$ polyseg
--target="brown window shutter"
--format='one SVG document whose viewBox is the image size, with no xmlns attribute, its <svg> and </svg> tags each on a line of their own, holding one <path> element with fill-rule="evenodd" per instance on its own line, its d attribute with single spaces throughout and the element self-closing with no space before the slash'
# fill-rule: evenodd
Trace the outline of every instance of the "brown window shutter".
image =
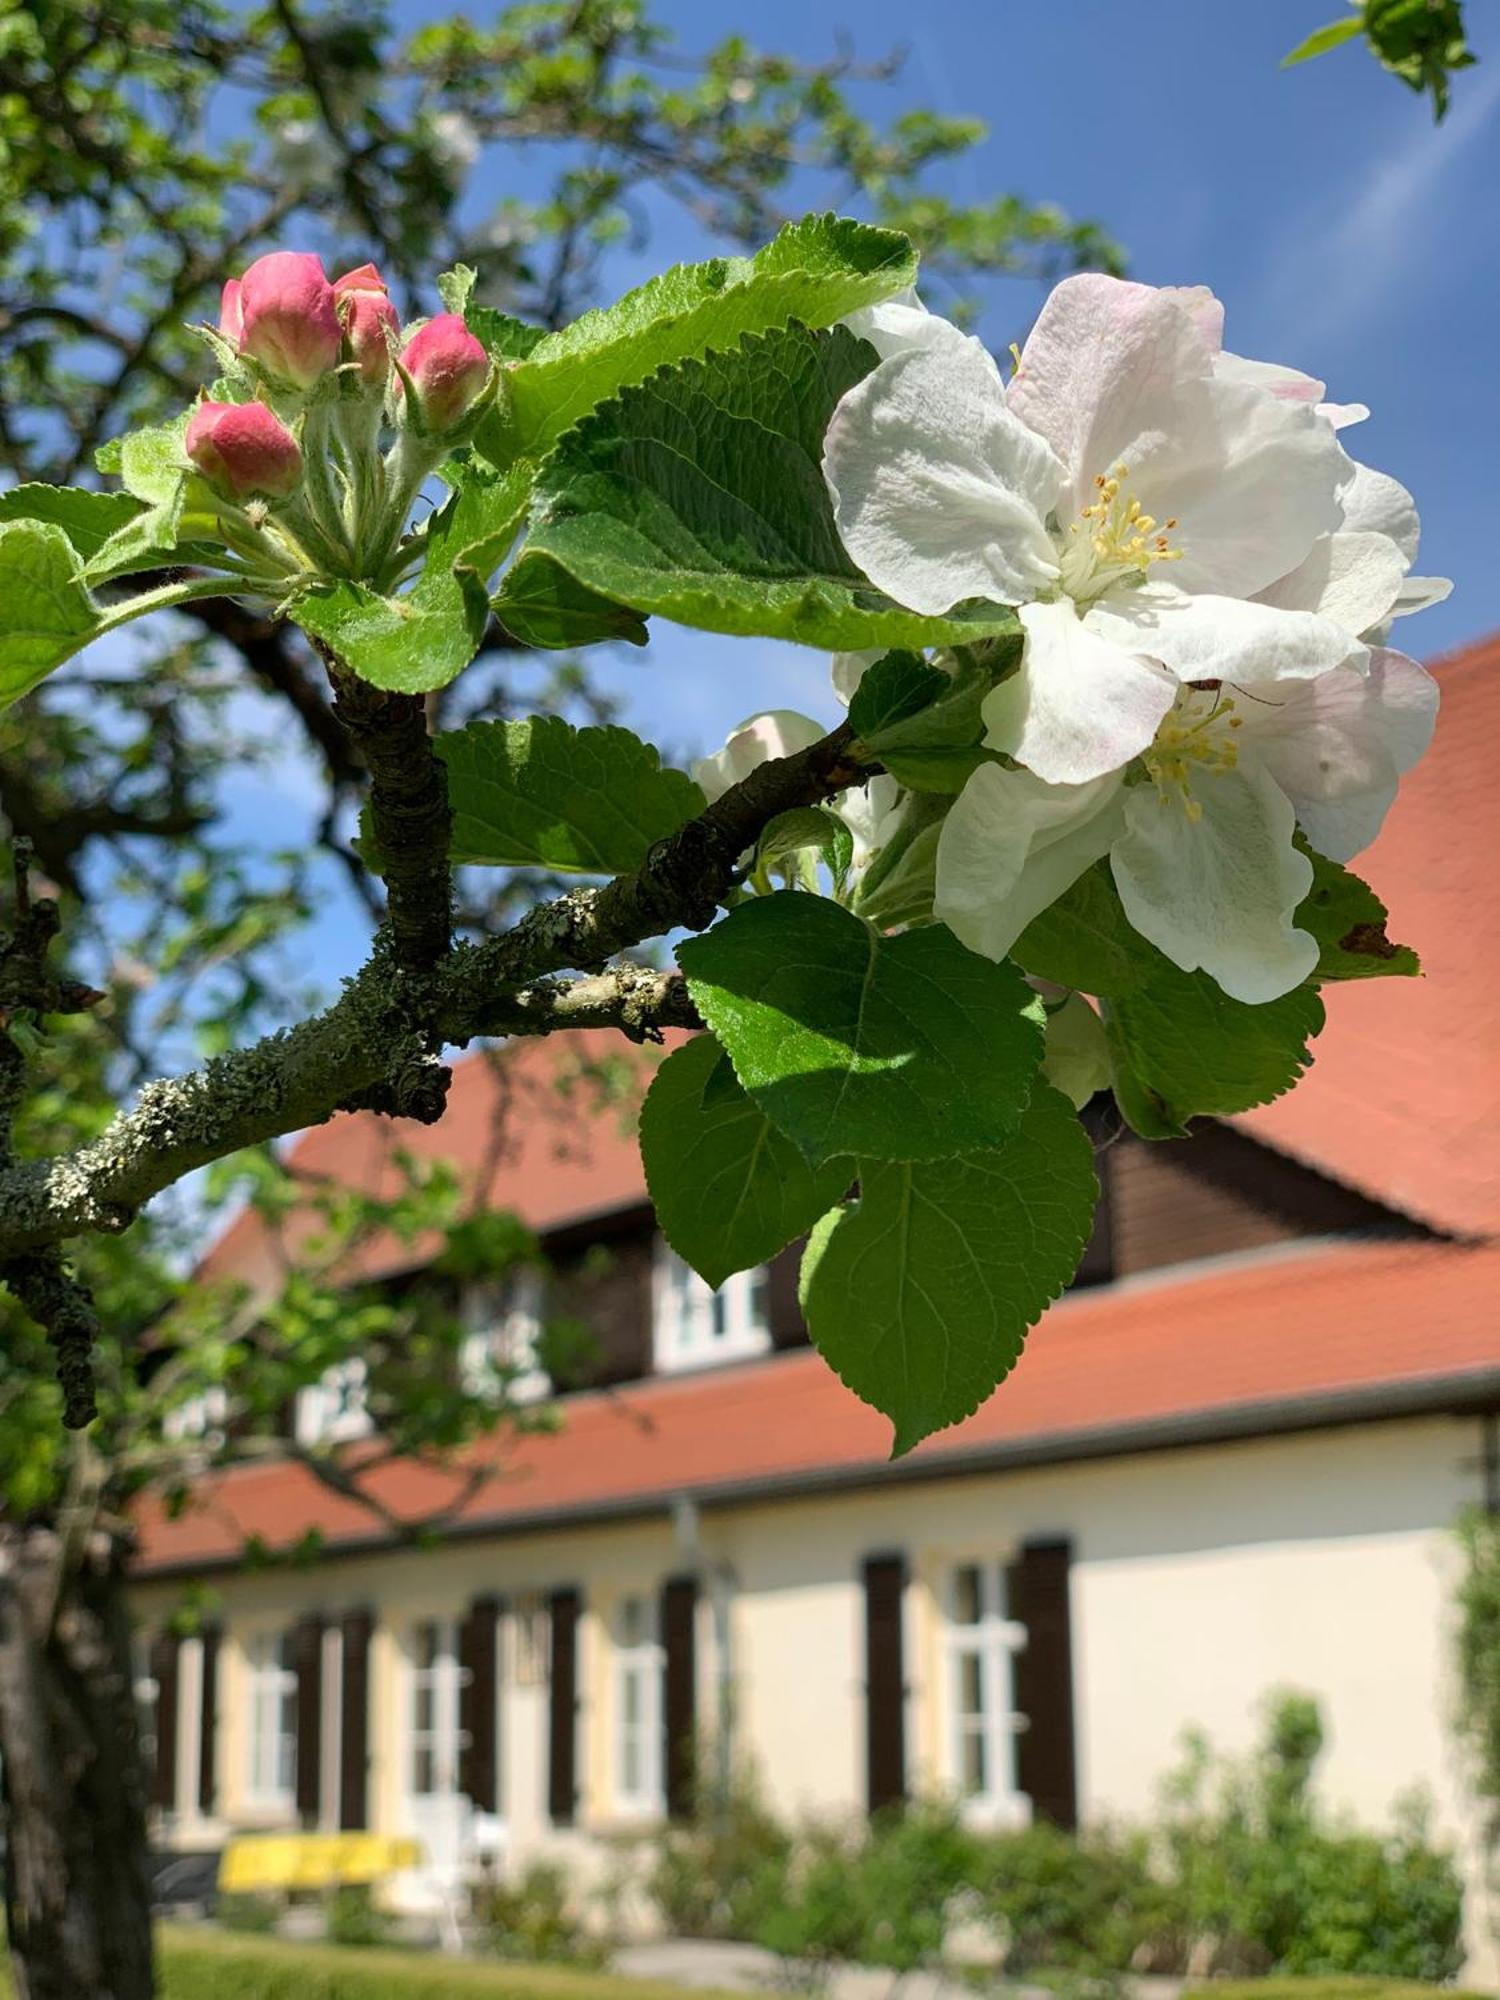
<svg viewBox="0 0 1500 2000">
<path fill-rule="evenodd" d="M 150 1649 L 149 1670 L 156 1689 L 155 1704 L 155 1732 L 156 1752 L 150 1792 L 151 1803 L 167 1812 L 175 1810 L 177 1802 L 177 1736 L 180 1639 L 175 1633 L 164 1629 L 153 1641 Z"/>
<path fill-rule="evenodd" d="M 218 1671 L 221 1631 L 215 1623 L 201 1629 L 201 1680 L 198 1801 L 200 1812 L 207 1817 L 213 1815 L 216 1799 L 216 1766 Z"/>
<path fill-rule="evenodd" d="M 664 1785 L 666 1811 L 673 1820 L 690 1818 L 694 1804 L 697 1703 L 696 1618 L 699 1584 L 693 1575 L 669 1578 L 662 1587 L 660 1620 L 664 1656 L 663 1677 Z"/>
<path fill-rule="evenodd" d="M 293 1630 L 293 1652 L 297 1677 L 296 1710 L 295 1805 L 305 1827 L 316 1827 L 321 1813 L 322 1661 L 324 1622 L 320 1614 L 309 1614 L 298 1621 Z"/>
<path fill-rule="evenodd" d="M 579 1590 L 570 1587 L 553 1591 L 549 1599 L 551 1638 L 548 1798 L 550 1818 L 555 1825 L 568 1826 L 574 1823 L 577 1797 L 578 1626 L 581 1604 Z"/>
<path fill-rule="evenodd" d="M 367 1780 L 369 1753 L 369 1652 L 374 1619 L 368 1608 L 346 1611 L 341 1620 L 341 1679 L 338 1818 L 341 1830 L 361 1830 L 367 1827 Z"/>
<path fill-rule="evenodd" d="M 1015 1657 L 1014 1684 L 1015 1707 L 1027 1720 L 1017 1742 L 1017 1773 L 1019 1788 L 1030 1797 L 1034 1815 L 1071 1831 L 1078 1825 L 1070 1602 L 1071 1544 L 1065 1539 L 1028 1541 L 1007 1573 L 1008 1614 L 1027 1628 L 1026 1647 Z"/>
<path fill-rule="evenodd" d="M 478 1811 L 494 1815 L 498 1810 L 498 1742 L 497 1738 L 498 1630 L 501 1602 L 494 1594 L 475 1597 L 459 1633 L 460 1664 L 463 1674 L 460 1690 L 460 1722 L 461 1734 L 459 1786 Z"/>
<path fill-rule="evenodd" d="M 903 1802 L 906 1796 L 904 1635 L 903 1630 L 903 1604 L 906 1575 L 905 1556 L 896 1553 L 869 1556 L 863 1566 L 866 1619 L 866 1684 L 867 1804 L 872 1813 Z"/>
</svg>

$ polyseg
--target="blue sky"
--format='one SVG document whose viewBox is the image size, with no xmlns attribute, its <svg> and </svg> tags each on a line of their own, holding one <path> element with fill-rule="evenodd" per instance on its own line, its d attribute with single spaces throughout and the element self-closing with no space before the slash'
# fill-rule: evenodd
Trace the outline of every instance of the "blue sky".
<svg viewBox="0 0 1500 2000">
<path fill-rule="evenodd" d="M 1493 6 L 1470 6 L 1480 67 L 1459 77 L 1448 122 L 1435 129 L 1429 108 L 1354 46 L 1285 73 L 1280 56 L 1339 7 L 1340 0 L 1056 0 L 1045 8 L 1009 0 L 837 0 L 833 6 L 801 0 L 660 0 L 659 11 L 689 49 L 742 30 L 761 46 L 826 60 L 844 29 L 866 57 L 903 45 L 909 58 L 898 83 L 869 90 L 870 109 L 915 105 L 987 119 L 992 136 L 948 171 L 947 192 L 975 200 L 1011 189 L 1101 219 L 1129 250 L 1132 274 L 1151 283 L 1209 283 L 1227 303 L 1229 345 L 1246 354 L 1289 362 L 1325 379 L 1335 399 L 1367 401 L 1374 413 L 1345 443 L 1413 488 L 1425 520 L 1422 568 L 1455 578 L 1454 598 L 1406 626 L 1402 639 L 1427 658 L 1500 625 L 1500 563 L 1494 551 L 1500 396 L 1496 318 L 1500 297 L 1500 35 Z M 600 675 L 624 701 L 624 720 L 678 756 L 715 746 L 738 719 L 758 707 L 795 706 L 831 716 L 824 656 L 799 649 L 661 630 L 647 651 L 601 662 Z M 289 762 L 234 786 L 233 811 L 248 831 L 306 808 L 306 777 Z M 992 285 L 979 330 L 998 348 L 1023 335 L 1042 294 L 1024 281 Z M 330 976 L 356 961 L 362 927 L 336 896 L 310 949 L 311 965 Z M 664 217 L 651 261 L 700 253 L 704 247 L 676 217 Z M 623 255 L 611 273 L 621 290 L 646 273 Z M 401 11 L 410 20 L 448 8 L 424 0 Z"/>
</svg>

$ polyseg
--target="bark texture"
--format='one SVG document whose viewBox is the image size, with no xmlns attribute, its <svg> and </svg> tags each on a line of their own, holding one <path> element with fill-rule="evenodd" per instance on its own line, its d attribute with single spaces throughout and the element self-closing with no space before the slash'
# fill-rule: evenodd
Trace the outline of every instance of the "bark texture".
<svg viewBox="0 0 1500 2000">
<path fill-rule="evenodd" d="M 112 1537 L 95 1532 L 82 1550 L 69 1550 L 54 1526 L 0 1523 L 0 1755 L 4 1757 L 5 1917 L 17 2000 L 150 2000 L 154 1993 L 145 1784 L 133 1697 L 128 1620 L 123 1595 L 124 1550 Z"/>
</svg>

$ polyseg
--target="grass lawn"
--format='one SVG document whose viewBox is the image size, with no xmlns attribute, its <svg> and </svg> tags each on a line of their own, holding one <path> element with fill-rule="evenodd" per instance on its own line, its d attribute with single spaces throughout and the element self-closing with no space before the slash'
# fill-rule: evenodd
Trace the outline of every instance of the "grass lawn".
<svg viewBox="0 0 1500 2000">
<path fill-rule="evenodd" d="M 1481 1994 L 1409 1981 L 1341 1975 L 1234 1980 L 1216 1980 L 1204 1986 L 1186 1988 L 1180 2000 L 1437 2000 L 1486 2000 Z"/>
<path fill-rule="evenodd" d="M 158 1935 L 162 2000 L 408 2000 L 583 2000 L 687 2000 L 682 1987 L 560 1967 L 452 1960 L 431 1952 L 364 1949 L 305 1944 L 191 1927 L 161 1926 Z M 11 2000 L 10 1982 L 0 1972 L 0 1997 Z M 691 2000 L 731 2000 L 700 1991 Z"/>
</svg>

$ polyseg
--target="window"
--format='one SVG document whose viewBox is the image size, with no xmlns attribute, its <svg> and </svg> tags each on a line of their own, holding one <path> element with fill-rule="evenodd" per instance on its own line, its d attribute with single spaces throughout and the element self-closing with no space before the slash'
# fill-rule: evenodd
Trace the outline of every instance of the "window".
<svg viewBox="0 0 1500 2000">
<path fill-rule="evenodd" d="M 435 1620 L 418 1623 L 411 1633 L 408 1778 L 410 1794 L 419 1797 L 454 1794 L 457 1790 L 460 1738 L 459 1697 L 461 1678 L 453 1620 Z"/>
<path fill-rule="evenodd" d="M 769 1277 L 765 1266 L 730 1276 L 716 1292 L 662 1241 L 659 1246 L 656 1280 L 655 1362 L 659 1371 L 667 1372 L 762 1354 L 771 1347 L 769 1312 Z"/>
<path fill-rule="evenodd" d="M 1013 1655 L 1025 1642 L 1025 1628 L 1006 1617 L 1004 1571 L 998 1564 L 958 1566 L 951 1575 L 948 1630 L 952 1782 L 973 1816 L 990 1819 L 1025 1819 L 1026 1805 L 1016 1788 L 1014 1735 L 1024 1722 L 1013 1710 Z"/>
<path fill-rule="evenodd" d="M 179 1442 L 202 1440 L 206 1443 L 219 1443 L 222 1439 L 223 1427 L 227 1417 L 227 1393 L 223 1385 L 211 1385 L 164 1414 L 162 1421 L 163 1434 L 166 1439 Z"/>
<path fill-rule="evenodd" d="M 615 1742 L 615 1803 L 624 1812 L 645 1814 L 659 1814 L 663 1803 L 663 1727 L 662 1708 L 663 1654 L 659 1639 L 654 1603 L 644 1596 L 631 1596 L 622 1601 L 616 1613 L 614 1636 Z"/>
<path fill-rule="evenodd" d="M 534 1268 L 521 1268 L 496 1284 L 476 1287 L 465 1306 L 471 1329 L 463 1343 L 462 1366 L 464 1385 L 471 1393 L 518 1402 L 540 1399 L 550 1392 L 549 1377 L 537 1358 L 544 1303 L 542 1274 Z"/>
<path fill-rule="evenodd" d="M 253 1808 L 290 1814 L 294 1807 L 296 1772 L 298 1678 L 291 1634 L 264 1634 L 251 1639 L 246 1649 L 249 1718 L 247 1796 Z"/>
<path fill-rule="evenodd" d="M 306 1444 L 347 1441 L 367 1435 L 370 1425 L 367 1403 L 368 1370 L 363 1357 L 351 1357 L 329 1368 L 318 1383 L 297 1392 L 295 1429 L 298 1442 Z"/>
</svg>

